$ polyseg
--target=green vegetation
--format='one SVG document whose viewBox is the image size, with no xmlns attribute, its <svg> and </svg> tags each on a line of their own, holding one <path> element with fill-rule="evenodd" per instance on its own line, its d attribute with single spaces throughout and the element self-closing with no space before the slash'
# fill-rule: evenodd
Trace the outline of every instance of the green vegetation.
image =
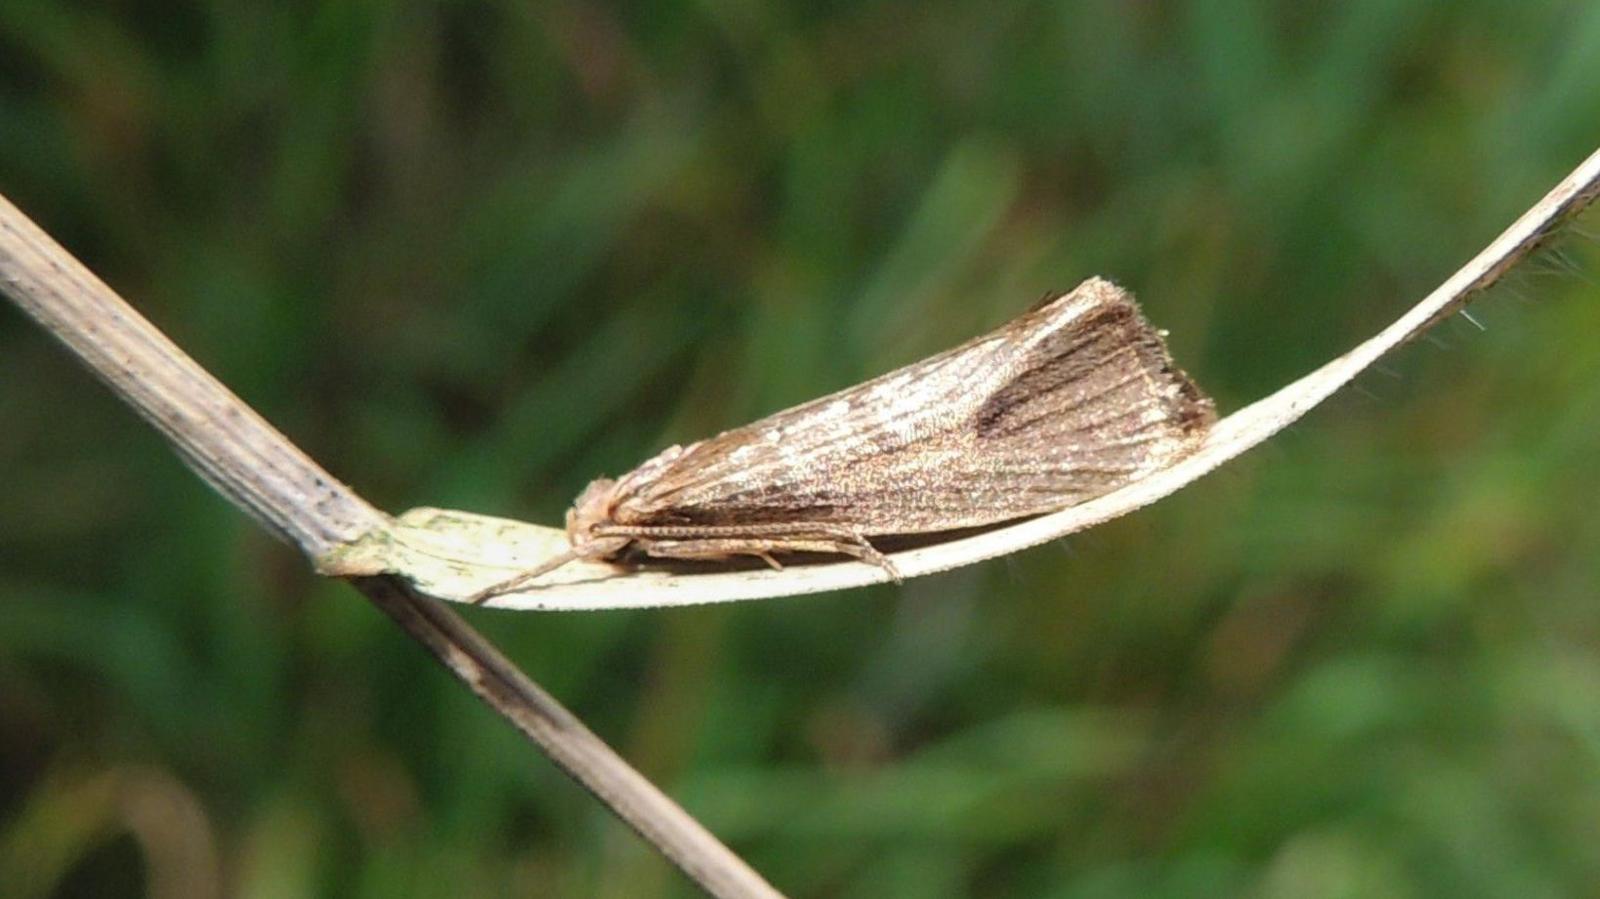
<svg viewBox="0 0 1600 899">
<path fill-rule="evenodd" d="M 0 188 L 321 462 L 385 509 L 432 504 L 553 521 L 589 478 L 954 344 L 1095 273 L 1130 286 L 1225 411 L 1252 400 L 1367 337 L 1435 285 L 1596 145 L 1600 129 L 1600 7 L 1591 2 L 912 3 L 181 3 L 8 0 L 0 7 Z M 1457 318 L 1266 447 L 1158 506 L 1050 548 L 894 588 L 661 613 L 473 615 L 508 653 L 779 886 L 797 896 L 1542 897 L 1592 893 L 1600 866 L 1600 245 L 1576 232 L 1474 308 L 1486 332 Z M 686 896 L 692 889 L 345 587 L 324 583 L 189 474 L 157 437 L 12 310 L 0 311 L 0 891 L 10 896 L 245 896 Z"/>
</svg>

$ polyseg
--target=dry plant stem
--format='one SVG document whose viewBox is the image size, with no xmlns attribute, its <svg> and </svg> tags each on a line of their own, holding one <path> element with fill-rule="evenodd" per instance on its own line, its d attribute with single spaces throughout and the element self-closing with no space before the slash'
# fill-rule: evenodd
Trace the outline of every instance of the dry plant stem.
<svg viewBox="0 0 1600 899">
<path fill-rule="evenodd" d="M 332 478 L 134 310 L 4 198 L 0 196 L 0 286 L 10 298 L 60 340 L 117 394 L 164 434 L 193 469 L 280 538 L 295 544 L 312 559 L 383 524 L 387 517 Z"/>
<path fill-rule="evenodd" d="M 188 463 L 221 493 L 314 560 L 321 560 L 330 550 L 388 526 L 390 519 L 329 475 L 170 341 L 4 198 L 0 196 L 0 290 L 65 344 L 79 359 L 167 437 Z M 710 894 L 721 897 L 768 897 L 780 895 L 670 799 L 642 777 L 451 610 L 390 576 L 353 578 L 351 582 L 487 704 L 502 715 Z"/>
<path fill-rule="evenodd" d="M 416 596 L 408 586 L 394 577 L 354 578 L 353 583 L 406 631 L 414 636 L 484 700 L 550 753 L 552 759 L 620 815 L 707 892 L 717 897 L 780 897 L 779 893 L 721 844 L 682 809 L 627 764 L 567 710 L 506 659 L 448 607 L 437 601 Z"/>
</svg>

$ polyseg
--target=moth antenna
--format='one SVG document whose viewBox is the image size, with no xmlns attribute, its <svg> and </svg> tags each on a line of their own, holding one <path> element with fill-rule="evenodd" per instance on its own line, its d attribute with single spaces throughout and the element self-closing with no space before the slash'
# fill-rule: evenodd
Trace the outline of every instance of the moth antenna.
<svg viewBox="0 0 1600 899">
<path fill-rule="evenodd" d="M 479 605 L 493 597 L 514 591 L 515 589 L 582 557 L 576 549 L 569 549 L 546 560 L 536 567 L 518 574 L 508 579 L 498 582 L 467 597 L 466 602 L 472 605 Z"/>
</svg>

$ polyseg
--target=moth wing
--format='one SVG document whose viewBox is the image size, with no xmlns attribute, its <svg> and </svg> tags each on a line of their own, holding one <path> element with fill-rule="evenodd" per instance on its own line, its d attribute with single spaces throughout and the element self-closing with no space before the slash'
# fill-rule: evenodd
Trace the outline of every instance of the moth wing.
<svg viewBox="0 0 1600 899">
<path fill-rule="evenodd" d="M 980 525 L 1069 506 L 1144 475 L 1187 447 L 1213 416 L 1209 400 L 1172 364 L 1162 341 L 1124 290 L 1092 278 L 1064 296 L 1042 304 L 990 335 L 844 391 L 807 403 L 694 445 L 624 492 L 616 511 L 619 523 L 720 525 L 810 521 L 847 524 L 866 534 L 914 533 Z"/>
<path fill-rule="evenodd" d="M 852 475 L 865 472 L 870 459 L 916 456 L 916 448 L 965 423 L 1006 372 L 1005 359 L 1013 349 L 1000 334 L 992 334 L 864 383 L 803 404 L 694 444 L 663 465 L 655 465 L 650 477 L 624 480 L 614 518 L 625 524 L 700 524 L 802 520 L 840 522 L 853 519 L 846 507 L 866 488 Z"/>
<path fill-rule="evenodd" d="M 950 429 L 910 452 L 868 461 L 871 483 L 905 486 L 867 499 L 866 507 L 892 509 L 899 534 L 982 525 L 1070 507 L 1137 480 L 1187 454 L 1216 418 L 1213 403 L 1172 361 L 1159 332 L 1152 328 L 1126 293 L 1104 281 L 1090 281 L 1068 298 L 1093 287 L 1093 302 L 1057 327 L 1036 326 L 1017 341 L 1005 379 L 972 410 L 964 428 Z"/>
</svg>

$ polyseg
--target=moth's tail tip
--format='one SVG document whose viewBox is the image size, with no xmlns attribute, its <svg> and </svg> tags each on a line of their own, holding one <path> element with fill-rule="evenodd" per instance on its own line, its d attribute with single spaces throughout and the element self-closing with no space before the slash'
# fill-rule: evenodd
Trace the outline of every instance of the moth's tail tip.
<svg viewBox="0 0 1600 899">
<path fill-rule="evenodd" d="M 1186 380 L 1182 393 L 1183 402 L 1178 417 L 1178 422 L 1181 429 L 1190 434 L 1201 435 L 1208 431 L 1219 419 L 1219 414 L 1214 400 L 1193 382 Z"/>
</svg>

